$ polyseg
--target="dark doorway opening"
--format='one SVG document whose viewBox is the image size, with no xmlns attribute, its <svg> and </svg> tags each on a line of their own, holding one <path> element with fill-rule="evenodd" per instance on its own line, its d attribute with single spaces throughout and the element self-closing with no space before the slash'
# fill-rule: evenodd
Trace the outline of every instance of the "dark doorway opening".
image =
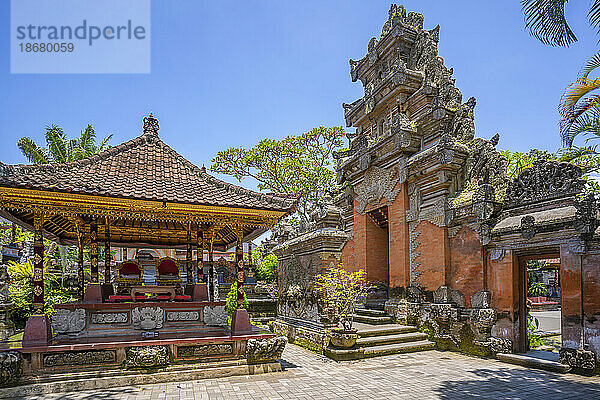
<svg viewBox="0 0 600 400">
<path fill-rule="evenodd" d="M 560 255 L 556 253 L 546 253 L 548 254 L 534 255 L 520 258 L 520 272 L 519 336 L 518 351 L 525 352 L 532 350 L 540 350 L 555 353 L 556 357 L 561 346 L 561 300 Z"/>
</svg>

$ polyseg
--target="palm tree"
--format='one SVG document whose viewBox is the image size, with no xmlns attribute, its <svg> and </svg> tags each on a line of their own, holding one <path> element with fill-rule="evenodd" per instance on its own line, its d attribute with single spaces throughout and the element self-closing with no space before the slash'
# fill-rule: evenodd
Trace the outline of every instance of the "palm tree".
<svg viewBox="0 0 600 400">
<path fill-rule="evenodd" d="M 559 106 L 559 111 L 561 118 L 559 125 L 561 137 L 565 147 L 572 147 L 575 138 L 581 135 L 590 136 L 587 140 L 600 138 L 600 94 L 598 90 L 600 87 L 600 78 L 591 78 L 590 74 L 600 67 L 600 52 L 589 60 L 581 71 L 578 79 L 567 88 L 561 99 Z"/>
<path fill-rule="evenodd" d="M 58 126 L 53 124 L 46 127 L 45 137 L 47 148 L 37 145 L 32 139 L 25 137 L 19 139 L 17 145 L 23 154 L 31 162 L 35 164 L 64 163 L 82 159 L 105 150 L 110 147 L 107 142 L 112 138 L 112 134 L 106 137 L 98 144 L 96 144 L 96 134 L 93 127 L 89 125 L 82 131 L 79 138 L 73 139 L 67 139 L 65 132 Z"/>
<path fill-rule="evenodd" d="M 600 88 L 600 78 L 591 79 L 590 74 L 600 66 L 600 52 L 591 57 L 582 70 L 577 80 L 568 86 L 562 97 L 559 106 L 559 111 L 561 118 L 559 123 L 560 133 L 564 146 L 568 148 L 568 156 L 576 158 L 589 155 L 595 152 L 595 147 L 579 148 L 573 146 L 574 139 L 581 135 L 592 135 L 587 140 L 600 138 L 600 98 L 596 89 Z M 525 18 L 525 24 L 532 36 L 544 43 L 553 46 L 568 46 L 578 40 L 575 34 L 568 24 L 565 14 L 565 6 L 569 0 L 521 0 L 522 7 Z M 591 0 L 587 16 L 590 24 L 600 35 L 600 0 Z"/>
<path fill-rule="evenodd" d="M 96 134 L 94 128 L 88 124 L 86 128 L 82 131 L 79 138 L 73 139 L 67 139 L 65 132 L 58 126 L 53 124 L 46 127 L 45 137 L 47 148 L 37 145 L 32 139 L 25 137 L 19 139 L 17 146 L 30 162 L 35 164 L 64 163 L 70 162 L 82 159 L 98 153 L 109 148 L 108 141 L 112 138 L 112 134 L 107 136 L 98 145 L 96 142 Z M 65 270 L 70 262 L 67 260 L 68 250 L 63 246 L 58 244 L 58 248 L 62 270 L 61 280 L 64 280 Z M 52 254 L 53 250 L 47 253 Z"/>
<path fill-rule="evenodd" d="M 565 6 L 569 0 L 521 0 L 522 7 L 525 18 L 525 24 L 532 36 L 544 43 L 553 46 L 568 46 L 578 40 L 575 34 L 570 27 L 566 19 L 565 12 Z M 588 18 L 591 26 L 600 33 L 600 0 L 591 0 L 588 14 Z"/>
</svg>

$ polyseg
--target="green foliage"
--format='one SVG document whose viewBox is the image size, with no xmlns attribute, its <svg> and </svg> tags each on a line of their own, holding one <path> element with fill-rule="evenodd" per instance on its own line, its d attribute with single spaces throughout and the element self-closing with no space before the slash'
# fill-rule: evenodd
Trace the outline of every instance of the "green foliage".
<svg viewBox="0 0 600 400">
<path fill-rule="evenodd" d="M 226 309 L 228 313 L 229 317 L 231 317 L 236 309 L 239 308 L 248 309 L 249 304 L 247 298 L 245 291 L 244 294 L 244 299 L 242 305 L 238 308 L 237 295 L 237 282 L 234 282 L 231 286 L 230 290 L 226 298 Z"/>
<path fill-rule="evenodd" d="M 339 150 L 342 146 L 345 133 L 342 127 L 325 127 L 321 126 L 298 136 L 288 136 L 281 140 L 265 138 L 249 149 L 239 148 L 231 148 L 218 152 L 216 157 L 212 159 L 211 171 L 233 176 L 240 181 L 247 177 L 255 179 L 258 183 L 258 189 L 289 195 L 301 195 L 297 210 L 301 218 L 307 220 L 312 209 L 321 203 L 328 192 L 337 186 L 333 167 L 334 163 L 332 156 L 333 152 Z"/>
<path fill-rule="evenodd" d="M 530 348 L 536 348 L 545 345 L 541 337 L 535 333 L 539 328 L 539 323 L 538 319 L 528 314 L 527 317 L 527 332 L 529 340 Z"/>
<path fill-rule="evenodd" d="M 530 34 L 545 44 L 553 46 L 568 46 L 578 40 L 568 23 L 565 13 L 565 6 L 569 0 L 521 0 L 522 8 L 525 18 L 525 26 L 529 29 Z M 600 33 L 600 2 L 596 1 L 591 1 L 587 15 L 590 26 Z"/>
<path fill-rule="evenodd" d="M 540 296 L 546 292 L 546 285 L 541 282 L 529 282 L 528 287 L 528 294 L 531 296 Z"/>
<path fill-rule="evenodd" d="M 33 264 L 30 258 L 25 263 L 21 264 L 11 261 L 8 262 L 8 271 L 11 281 L 9 286 L 10 298 L 14 305 L 12 315 L 12 319 L 18 327 L 23 327 L 28 317 L 34 312 L 33 305 Z M 54 305 L 57 304 L 77 300 L 77 295 L 76 291 L 63 288 L 56 276 L 48 271 L 49 259 L 47 256 L 44 261 L 44 282 L 45 296 L 44 312 L 48 315 L 54 314 Z"/>
<path fill-rule="evenodd" d="M 326 270 L 324 274 L 320 274 L 316 276 L 315 287 L 322 295 L 325 302 L 326 306 L 331 308 L 338 315 L 345 330 L 351 330 L 353 322 L 353 315 L 357 305 L 365 300 L 368 289 L 365 270 L 361 269 L 355 272 L 349 272 L 344 270 L 340 264 L 338 267 L 331 267 Z"/>
<path fill-rule="evenodd" d="M 46 127 L 45 138 L 47 147 L 38 146 L 31 138 L 23 137 L 18 141 L 17 146 L 30 162 L 36 164 L 59 163 L 65 163 L 82 159 L 105 150 L 110 147 L 107 142 L 113 137 L 109 135 L 98 144 L 96 142 L 96 134 L 92 126 L 88 125 L 81 133 L 79 138 L 73 139 L 68 139 L 64 131 L 59 127 L 54 124 Z"/>
<path fill-rule="evenodd" d="M 266 256 L 267 257 L 262 258 L 260 263 L 256 271 L 257 279 L 269 283 L 276 281 L 278 273 L 278 262 L 277 258 L 275 254 L 271 253 Z"/>
</svg>

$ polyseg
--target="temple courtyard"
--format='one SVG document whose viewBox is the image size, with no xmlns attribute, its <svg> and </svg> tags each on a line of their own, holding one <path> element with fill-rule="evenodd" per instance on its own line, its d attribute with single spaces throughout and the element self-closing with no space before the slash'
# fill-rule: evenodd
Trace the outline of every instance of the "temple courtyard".
<svg viewBox="0 0 600 400">
<path fill-rule="evenodd" d="M 600 377 L 587 377 L 571 374 L 558 374 L 516 366 L 493 360 L 470 357 L 451 352 L 430 351 L 411 354 L 400 354 L 358 361 L 336 362 L 297 346 L 289 344 L 283 354 L 284 372 L 251 376 L 241 376 L 193 381 L 119 388 L 71 393 L 61 393 L 27 398 L 32 399 L 64 399 L 68 400 L 107 399 L 179 399 L 183 400 L 228 399 L 413 399 L 470 399 L 474 398 L 491 399 L 600 399 Z"/>
</svg>

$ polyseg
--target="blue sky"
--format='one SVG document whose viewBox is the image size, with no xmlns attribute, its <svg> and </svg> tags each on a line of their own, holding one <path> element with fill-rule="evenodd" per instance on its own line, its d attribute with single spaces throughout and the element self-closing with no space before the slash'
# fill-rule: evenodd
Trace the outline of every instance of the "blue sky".
<svg viewBox="0 0 600 400">
<path fill-rule="evenodd" d="M 358 59 L 365 55 L 369 38 L 379 35 L 390 5 L 388 1 L 243 1 L 152 0 L 151 73 L 146 75 L 10 75 L 9 51 L 10 1 L 0 2 L 0 16 L 4 29 L 0 39 L 0 130 L 0 161 L 7 163 L 27 162 L 15 146 L 19 137 L 28 136 L 41 143 L 45 125 L 56 123 L 74 136 L 90 122 L 99 135 L 114 134 L 113 145 L 141 134 L 141 117 L 151 110 L 160 119 L 162 139 L 197 165 L 208 164 L 217 151 L 232 146 L 250 146 L 263 137 L 280 138 L 288 134 L 300 133 L 318 125 L 344 125 L 342 104 L 362 97 L 361 83 L 352 83 L 349 74 L 348 58 Z M 477 135 L 488 138 L 498 131 L 501 136 L 499 148 L 523 150 L 533 147 L 555 150 L 560 144 L 557 129 L 557 104 L 565 86 L 575 78 L 581 66 L 598 48 L 596 36 L 585 21 L 586 1 L 568 3 L 568 15 L 580 41 L 569 48 L 551 48 L 540 43 L 526 33 L 518 0 L 476 0 L 448 1 L 407 0 L 402 3 L 409 10 L 423 13 L 427 30 L 441 24 L 440 54 L 455 72 L 454 77 L 465 98 L 477 97 L 476 118 Z"/>
</svg>

